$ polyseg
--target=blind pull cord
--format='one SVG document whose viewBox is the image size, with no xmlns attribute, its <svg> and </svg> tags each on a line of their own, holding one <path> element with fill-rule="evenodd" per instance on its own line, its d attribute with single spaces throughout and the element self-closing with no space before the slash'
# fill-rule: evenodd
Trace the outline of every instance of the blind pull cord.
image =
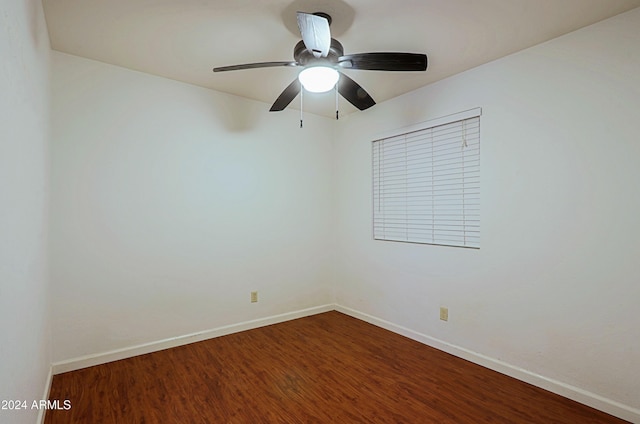
<svg viewBox="0 0 640 424">
<path fill-rule="evenodd" d="M 462 143 L 461 150 L 464 150 L 464 148 L 468 147 L 467 141 L 466 138 L 466 121 L 462 121 Z"/>
</svg>

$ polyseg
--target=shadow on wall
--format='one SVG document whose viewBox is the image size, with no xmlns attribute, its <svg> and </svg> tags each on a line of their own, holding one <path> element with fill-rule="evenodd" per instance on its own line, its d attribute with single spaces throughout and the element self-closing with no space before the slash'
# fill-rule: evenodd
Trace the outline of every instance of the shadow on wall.
<svg viewBox="0 0 640 424">
<path fill-rule="evenodd" d="M 41 18 L 42 11 L 40 1 L 36 0 L 28 0 L 28 4 L 30 21 L 30 32 L 35 46 L 39 48 L 44 43 L 46 43 L 46 48 L 49 48 L 49 40 L 46 35 L 48 31 L 46 27 L 45 20 Z"/>
<path fill-rule="evenodd" d="M 241 98 L 236 96 L 228 95 L 229 96 L 218 97 L 214 98 L 211 104 L 211 112 L 213 117 L 216 117 L 225 129 L 230 132 L 243 132 L 255 129 L 260 119 L 268 113 L 268 106 L 265 104 Z"/>
</svg>

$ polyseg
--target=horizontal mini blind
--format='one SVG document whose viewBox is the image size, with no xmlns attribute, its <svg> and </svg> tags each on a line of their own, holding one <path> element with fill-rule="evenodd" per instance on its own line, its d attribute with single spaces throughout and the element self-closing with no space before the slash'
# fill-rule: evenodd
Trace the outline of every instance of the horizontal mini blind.
<svg viewBox="0 0 640 424">
<path fill-rule="evenodd" d="M 480 119 L 478 115 L 443 124 L 440 119 L 437 125 L 374 141 L 373 146 L 373 239 L 476 248 L 480 247 Z"/>
</svg>

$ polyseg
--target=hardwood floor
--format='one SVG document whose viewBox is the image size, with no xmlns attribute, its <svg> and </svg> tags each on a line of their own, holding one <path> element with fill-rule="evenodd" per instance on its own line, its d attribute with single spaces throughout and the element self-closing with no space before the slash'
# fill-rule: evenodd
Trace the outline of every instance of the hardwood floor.
<svg viewBox="0 0 640 424">
<path fill-rule="evenodd" d="M 70 410 L 49 410 L 46 415 L 46 424 L 73 423 L 409 423 L 568 423 L 621 423 L 625 422 L 604 413 L 442 352 L 401 336 L 337 312 L 329 312 L 313 316 L 54 376 L 50 400 L 71 400 Z"/>
</svg>

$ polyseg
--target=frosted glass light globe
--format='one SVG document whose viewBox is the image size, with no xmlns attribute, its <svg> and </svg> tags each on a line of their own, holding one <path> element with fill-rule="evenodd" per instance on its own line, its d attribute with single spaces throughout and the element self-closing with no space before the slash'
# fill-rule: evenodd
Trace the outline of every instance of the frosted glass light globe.
<svg viewBox="0 0 640 424">
<path fill-rule="evenodd" d="M 312 66 L 304 69 L 299 73 L 298 78 L 305 90 L 315 93 L 321 93 L 326 92 L 334 88 L 339 79 L 340 75 L 338 71 L 330 67 L 322 66 Z"/>
</svg>

